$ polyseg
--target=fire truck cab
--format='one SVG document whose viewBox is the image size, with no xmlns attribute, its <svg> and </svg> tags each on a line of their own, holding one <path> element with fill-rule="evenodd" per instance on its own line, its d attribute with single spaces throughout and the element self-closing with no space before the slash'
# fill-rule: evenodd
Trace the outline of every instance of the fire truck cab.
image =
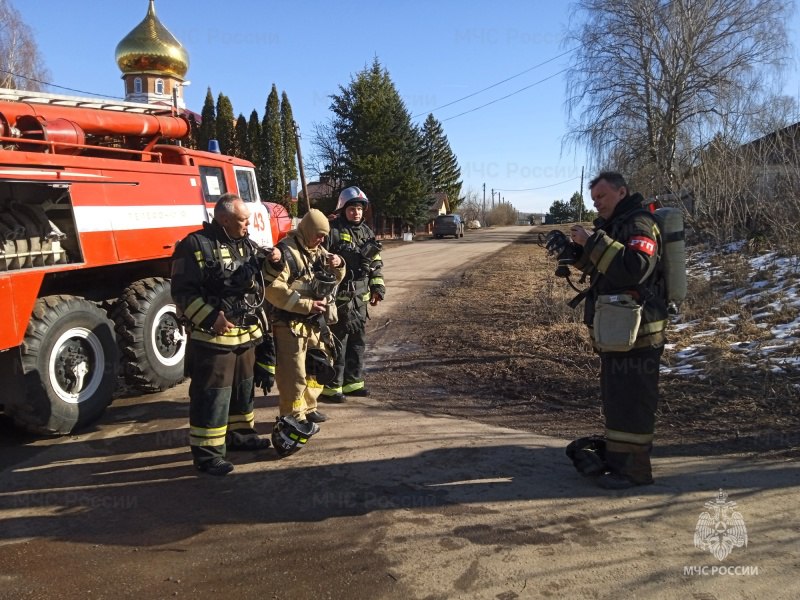
<svg viewBox="0 0 800 600">
<path fill-rule="evenodd" d="M 36 433 L 64 434 L 88 424 L 100 416 L 119 391 L 119 379 L 139 390 L 164 390 L 182 381 L 186 337 L 170 295 L 169 262 L 175 243 L 210 219 L 217 199 L 226 192 L 238 193 L 250 207 L 251 238 L 260 245 L 270 247 L 289 231 L 292 222 L 284 206 L 260 201 L 254 166 L 245 160 L 181 146 L 179 140 L 188 136 L 192 128 L 186 116 L 166 107 L 0 89 L 0 352 L 0 405 L 17 426 Z"/>
</svg>

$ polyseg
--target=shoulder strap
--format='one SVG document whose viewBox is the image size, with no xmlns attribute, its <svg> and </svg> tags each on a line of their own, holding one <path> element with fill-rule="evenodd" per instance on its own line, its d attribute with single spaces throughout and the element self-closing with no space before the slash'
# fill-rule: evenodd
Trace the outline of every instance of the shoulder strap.
<svg viewBox="0 0 800 600">
<path fill-rule="evenodd" d="M 304 274 L 304 269 L 301 268 L 298 262 L 293 250 L 285 240 L 282 240 L 278 245 L 289 267 L 290 274 L 288 282 L 290 284 L 300 277 Z"/>
<path fill-rule="evenodd" d="M 637 284 L 636 288 L 640 295 L 643 303 L 654 296 L 654 288 L 658 279 L 663 278 L 663 259 L 664 255 L 663 238 L 663 233 L 658 219 L 654 213 L 644 207 L 637 207 L 624 215 L 624 220 L 636 214 L 646 214 L 652 219 L 656 226 L 657 232 L 657 241 L 658 253 L 655 266 L 650 272 L 645 275 L 644 279 Z"/>
<path fill-rule="evenodd" d="M 212 240 L 201 230 L 195 234 L 201 254 L 203 258 L 204 264 L 203 272 L 205 276 L 212 276 L 211 270 L 215 265 L 219 267 L 219 273 L 223 271 L 220 260 L 221 254 L 221 248 L 218 240 Z M 214 252 L 216 246 L 216 252 Z"/>
</svg>

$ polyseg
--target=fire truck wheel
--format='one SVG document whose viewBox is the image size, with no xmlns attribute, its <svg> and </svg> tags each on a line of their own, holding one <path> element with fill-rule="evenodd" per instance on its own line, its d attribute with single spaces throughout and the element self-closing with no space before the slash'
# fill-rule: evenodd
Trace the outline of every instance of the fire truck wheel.
<svg viewBox="0 0 800 600">
<path fill-rule="evenodd" d="M 19 427 L 35 433 L 54 434 L 67 434 L 97 419 L 111 402 L 116 383 L 118 359 L 118 353 L 112 324 L 103 311 L 92 302 L 72 296 L 58 295 L 37 299 L 21 349 L 21 361 L 26 393 L 24 397 L 9 398 L 5 405 L 6 412 Z"/>
<path fill-rule="evenodd" d="M 183 327 L 179 323 L 168 280 L 163 278 L 148 278 L 133 283 L 123 293 L 112 314 L 122 355 L 123 372 L 127 383 L 145 391 L 162 390 L 172 387 L 184 379 L 183 362 L 187 340 Z"/>
</svg>

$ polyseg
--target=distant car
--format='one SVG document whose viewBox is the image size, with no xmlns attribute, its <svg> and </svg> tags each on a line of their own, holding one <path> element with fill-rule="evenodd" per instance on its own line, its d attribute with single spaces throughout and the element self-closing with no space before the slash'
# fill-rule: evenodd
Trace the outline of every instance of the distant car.
<svg viewBox="0 0 800 600">
<path fill-rule="evenodd" d="M 455 238 L 463 237 L 464 233 L 464 223 L 459 215 L 455 214 L 450 214 L 446 215 L 440 215 L 435 218 L 433 226 L 433 236 L 438 239 L 447 236 L 452 236 Z"/>
</svg>

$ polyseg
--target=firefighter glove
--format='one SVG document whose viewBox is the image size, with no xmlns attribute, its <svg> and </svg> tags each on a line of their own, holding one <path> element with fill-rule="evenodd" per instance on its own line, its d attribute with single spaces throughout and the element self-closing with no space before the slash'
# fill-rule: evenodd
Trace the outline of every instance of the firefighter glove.
<svg viewBox="0 0 800 600">
<path fill-rule="evenodd" d="M 270 391 L 274 383 L 274 366 L 256 361 L 254 368 L 254 386 L 262 389 L 264 394 L 267 395 Z"/>
<path fill-rule="evenodd" d="M 275 370 L 275 356 L 274 343 L 270 335 L 266 335 L 263 339 L 262 343 L 256 347 L 255 352 L 254 377 L 254 386 L 262 388 L 265 396 L 267 395 L 273 386 Z"/>
</svg>

